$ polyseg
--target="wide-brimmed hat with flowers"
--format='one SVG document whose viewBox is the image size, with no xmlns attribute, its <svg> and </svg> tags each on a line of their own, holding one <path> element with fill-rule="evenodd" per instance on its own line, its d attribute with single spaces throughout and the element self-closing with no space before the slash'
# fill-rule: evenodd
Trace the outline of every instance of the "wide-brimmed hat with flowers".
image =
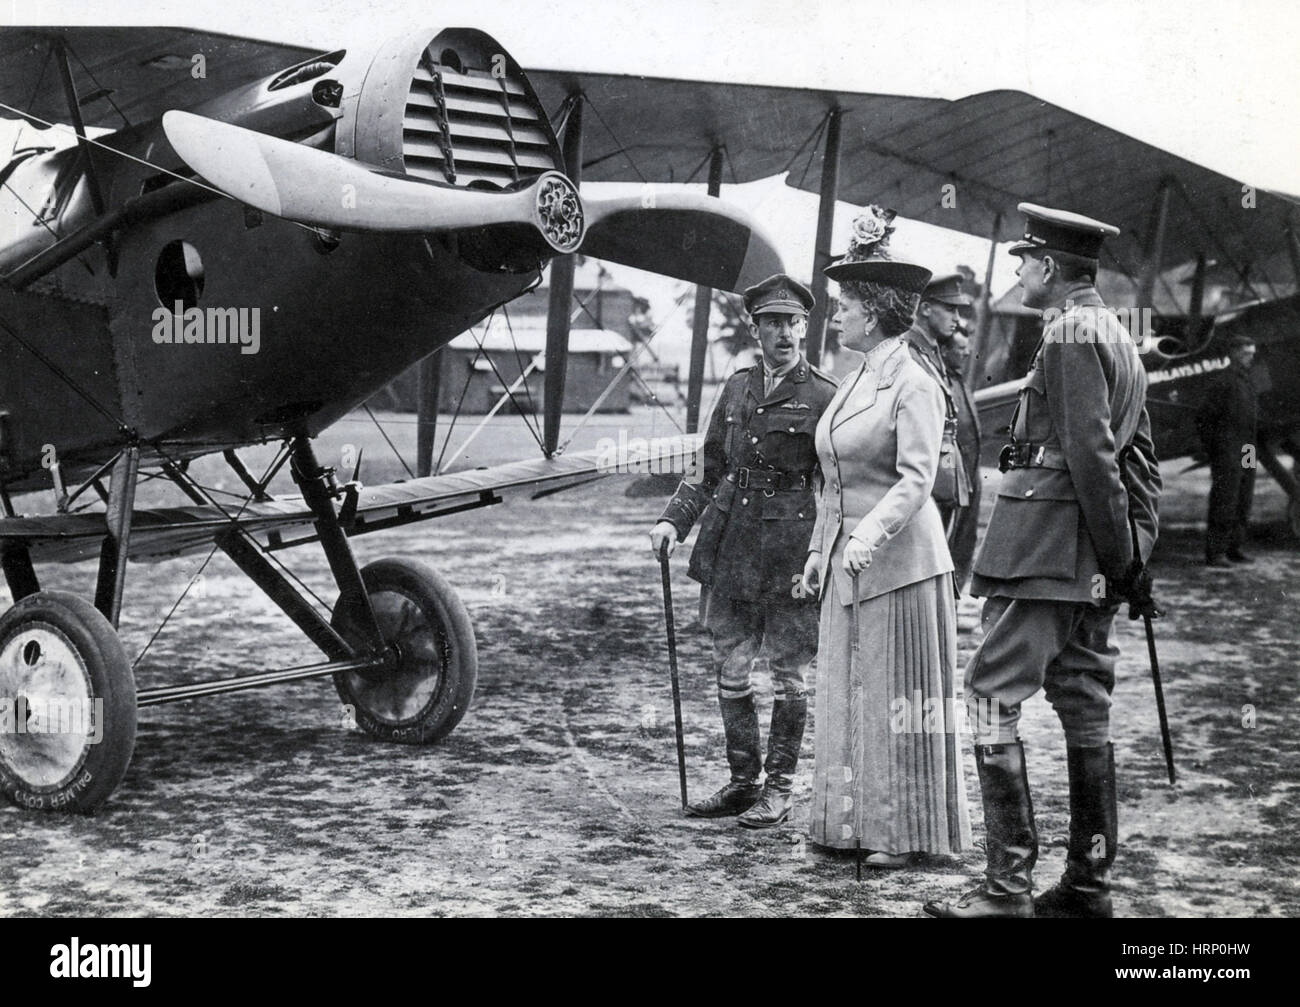
<svg viewBox="0 0 1300 1007">
<path fill-rule="evenodd" d="M 897 212 L 873 204 L 866 207 L 853 221 L 853 230 L 848 251 L 823 270 L 828 277 L 841 283 L 854 281 L 869 282 L 892 287 L 909 294 L 922 294 L 931 278 L 931 271 L 919 265 L 893 260 L 888 254 L 888 241 L 894 230 L 892 223 Z"/>
</svg>

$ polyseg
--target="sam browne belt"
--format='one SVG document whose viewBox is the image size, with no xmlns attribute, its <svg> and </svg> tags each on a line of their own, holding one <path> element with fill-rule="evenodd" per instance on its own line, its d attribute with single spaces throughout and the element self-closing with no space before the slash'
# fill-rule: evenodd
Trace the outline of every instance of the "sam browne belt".
<svg viewBox="0 0 1300 1007">
<path fill-rule="evenodd" d="M 1003 446 L 1000 452 L 998 467 L 1000 472 L 1005 472 L 1011 469 L 1017 469 L 1037 467 L 1064 470 L 1068 468 L 1064 452 L 1059 448 L 1038 444 L 1014 442 Z"/>
<path fill-rule="evenodd" d="M 812 485 L 812 473 L 802 472 L 789 472 L 772 469 L 759 469 L 739 467 L 734 475 L 734 480 L 740 489 L 756 489 L 778 491 L 793 491 L 809 489 Z"/>
</svg>

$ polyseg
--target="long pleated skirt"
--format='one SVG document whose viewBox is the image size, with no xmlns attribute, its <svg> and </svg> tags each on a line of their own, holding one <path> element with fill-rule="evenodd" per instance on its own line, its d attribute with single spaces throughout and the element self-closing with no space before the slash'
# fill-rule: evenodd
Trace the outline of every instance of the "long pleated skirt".
<svg viewBox="0 0 1300 1007">
<path fill-rule="evenodd" d="M 838 594 L 831 577 L 822 603 L 816 683 L 815 755 L 810 834 L 816 844 L 842 849 L 949 854 L 970 849 L 971 840 L 958 733 L 965 716 L 955 705 L 956 619 L 951 574 L 943 574 L 859 603 L 860 649 L 853 653 L 851 609 Z"/>
</svg>

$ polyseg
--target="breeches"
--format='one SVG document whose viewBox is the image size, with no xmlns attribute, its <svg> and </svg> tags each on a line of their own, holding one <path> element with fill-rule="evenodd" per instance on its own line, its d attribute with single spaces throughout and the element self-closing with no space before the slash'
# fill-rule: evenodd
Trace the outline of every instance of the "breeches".
<svg viewBox="0 0 1300 1007">
<path fill-rule="evenodd" d="M 986 599 L 982 615 L 984 639 L 969 661 L 965 674 L 966 702 L 976 744 L 1000 744 L 1016 740 L 1021 704 L 1041 688 L 1060 719 L 1069 745 L 1087 747 L 1103 746 L 1109 739 L 1109 713 L 1118 649 L 1110 645 L 1109 636 L 1115 610 L 1104 610 L 1087 603 L 996 597 Z"/>
<path fill-rule="evenodd" d="M 742 601 L 707 592 L 702 603 L 702 620 L 712 635 L 714 665 L 720 697 L 740 699 L 752 693 L 751 664 L 762 653 L 770 666 L 775 699 L 802 697 L 806 693 L 805 670 L 816 654 L 818 638 L 818 610 L 815 604 L 792 605 Z"/>
</svg>

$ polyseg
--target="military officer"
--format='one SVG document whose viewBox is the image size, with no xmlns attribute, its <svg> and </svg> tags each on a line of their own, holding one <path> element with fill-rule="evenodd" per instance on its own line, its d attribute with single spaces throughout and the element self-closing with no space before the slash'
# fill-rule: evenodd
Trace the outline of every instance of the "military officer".
<svg viewBox="0 0 1300 1007">
<path fill-rule="evenodd" d="M 968 336 L 959 329 L 946 344 L 940 347 L 957 411 L 957 440 L 962 464 L 970 486 L 969 504 L 956 513 L 948 535 L 949 546 L 954 565 L 954 577 L 959 590 L 965 590 L 971 571 L 975 551 L 982 484 L 979 466 L 982 438 L 978 415 L 969 387 L 964 377 L 970 354 Z"/>
<path fill-rule="evenodd" d="M 1252 561 L 1240 548 L 1245 539 L 1255 484 L 1254 454 L 1257 434 L 1257 391 L 1249 375 L 1256 350 L 1254 342 L 1245 336 L 1237 335 L 1230 340 L 1228 350 L 1230 366 L 1210 380 L 1197 415 L 1198 431 L 1210 462 L 1212 482 L 1208 506 L 1206 546 L 1207 566 L 1221 568 Z"/>
<path fill-rule="evenodd" d="M 1147 380 L 1132 338 L 1099 297 L 1094 284 L 1102 242 L 1118 229 L 1082 215 L 1021 203 L 1027 221 L 1024 239 L 1010 250 L 1022 259 L 1017 273 L 1025 306 L 1044 311 L 1045 328 L 1011 425 L 1012 442 L 1002 450 L 1003 481 L 975 567 L 972 592 L 986 598 L 982 619 L 985 637 L 966 668 L 965 685 L 985 814 L 987 866 L 983 883 L 953 903 L 928 903 L 925 912 L 941 917 L 1111 916 L 1109 872 L 1116 854 L 1117 826 L 1113 751 L 1109 738 L 1109 710 L 1117 651 L 1109 641 L 1118 601 L 1128 599 L 1130 616 L 1157 614 L 1144 564 L 1157 534 L 1156 508 L 1161 485 L 1145 403 Z M 1021 703 L 1042 688 L 1066 735 L 1070 802 L 1070 827 L 1066 871 L 1058 884 L 1034 901 L 1031 876 L 1038 849 L 1023 749 L 1016 732 Z M 1129 514 L 1137 520 L 1138 546 L 1134 547 Z"/>
<path fill-rule="evenodd" d="M 942 349 L 952 340 L 959 323 L 958 308 L 971 306 L 971 299 L 961 291 L 963 278 L 958 272 L 933 278 L 926 287 L 911 326 L 906 334 L 911 354 L 937 382 L 944 394 L 946 407 L 946 422 L 938 472 L 932 492 L 951 545 L 956 519 L 969 505 L 971 493 L 970 477 L 960 457 L 960 416 L 950 375 L 943 360 Z"/>
<path fill-rule="evenodd" d="M 800 582 L 804 558 L 816 516 L 814 481 L 817 464 L 814 436 L 818 420 L 834 394 L 835 380 L 808 364 L 799 347 L 814 298 L 803 285 L 780 273 L 744 291 L 744 305 L 762 352 L 762 363 L 733 373 L 714 408 L 704 442 L 702 479 L 696 485 L 684 480 L 649 536 L 655 554 L 683 540 L 702 515 L 701 529 L 690 559 L 689 575 L 701 583 L 701 621 L 711 631 L 715 672 L 731 780 L 713 795 L 688 807 L 689 814 L 702 817 L 738 816 L 741 826 L 767 828 L 785 821 L 792 807 L 791 788 L 806 720 L 805 668 L 815 655 L 818 636 L 817 599 L 805 596 Z M 774 700 L 765 764 L 749 667 L 761 649 L 766 654 L 773 678 Z M 767 773 L 762 789 L 757 785 L 761 769 Z"/>
</svg>

